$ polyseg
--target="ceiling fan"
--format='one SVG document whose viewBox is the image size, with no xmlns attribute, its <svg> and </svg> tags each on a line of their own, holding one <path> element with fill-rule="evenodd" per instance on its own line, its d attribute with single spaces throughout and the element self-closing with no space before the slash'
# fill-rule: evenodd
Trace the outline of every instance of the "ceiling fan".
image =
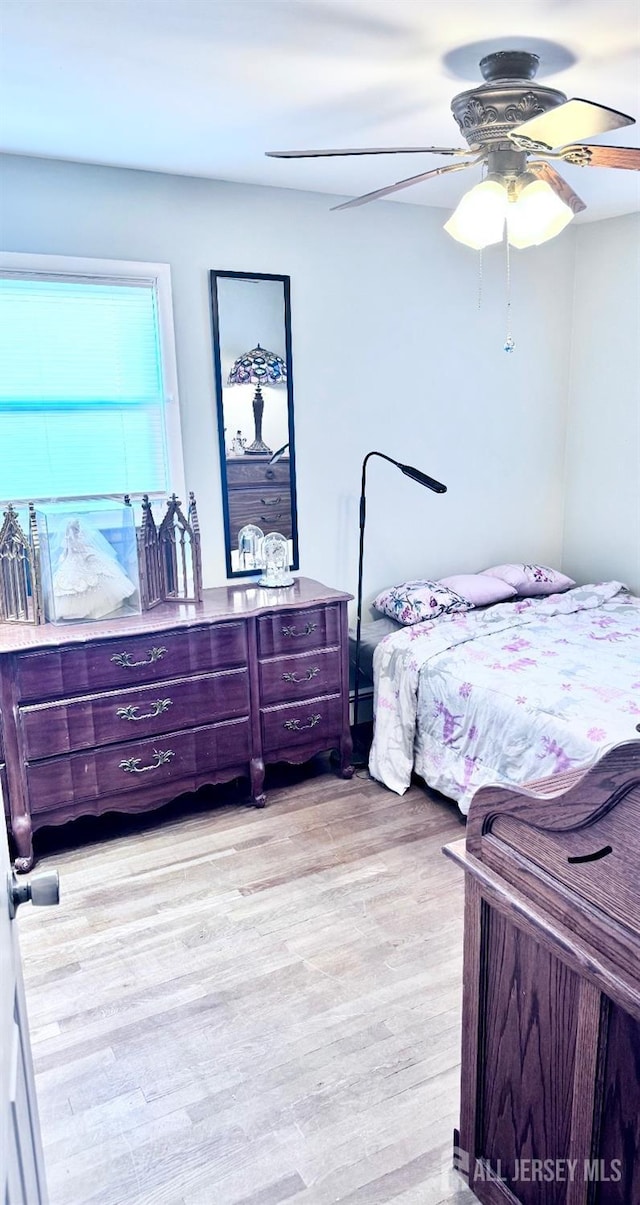
<svg viewBox="0 0 640 1205">
<path fill-rule="evenodd" d="M 450 107 L 468 147 L 398 147 L 267 152 L 267 156 L 286 159 L 382 154 L 433 154 L 457 157 L 462 161 L 440 166 L 373 191 L 333 207 L 339 210 L 359 206 L 435 177 L 482 163 L 486 166 L 485 179 L 466 194 L 444 228 L 455 238 L 478 249 L 502 240 L 506 221 L 509 242 L 516 247 L 534 246 L 558 234 L 574 215 L 587 207 L 553 165 L 553 159 L 575 165 L 640 170 L 640 149 L 579 142 L 584 137 L 596 136 L 635 122 L 634 118 L 610 108 L 578 98 L 568 100 L 563 92 L 534 82 L 540 61 L 538 55 L 520 49 L 489 53 L 478 64 L 485 83 L 454 96 Z"/>
</svg>

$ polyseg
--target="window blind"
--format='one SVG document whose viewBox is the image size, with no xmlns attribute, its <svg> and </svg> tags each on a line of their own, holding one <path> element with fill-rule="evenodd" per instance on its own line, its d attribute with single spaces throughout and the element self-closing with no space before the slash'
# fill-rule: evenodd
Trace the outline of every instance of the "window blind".
<svg viewBox="0 0 640 1205">
<path fill-rule="evenodd" d="M 90 278 L 6 272 L 0 275 L 0 499 L 13 500 L 109 493 L 166 492 L 169 486 L 165 426 L 165 404 L 156 288 L 154 280 Z"/>
</svg>

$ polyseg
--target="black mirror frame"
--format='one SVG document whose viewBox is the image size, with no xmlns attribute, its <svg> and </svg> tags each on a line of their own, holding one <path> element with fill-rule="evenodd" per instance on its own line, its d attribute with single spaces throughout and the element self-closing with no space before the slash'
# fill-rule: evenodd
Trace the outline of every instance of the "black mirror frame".
<svg viewBox="0 0 640 1205">
<path fill-rule="evenodd" d="M 228 578 L 256 577 L 256 570 L 233 570 L 231 558 L 233 548 L 230 528 L 229 505 L 229 492 L 226 463 L 227 455 L 224 433 L 223 386 L 220 346 L 220 327 L 217 282 L 220 278 L 228 279 L 277 281 L 283 283 L 284 299 L 285 351 L 287 367 L 287 405 L 289 444 L 289 484 L 291 503 L 292 543 L 293 554 L 291 568 L 299 570 L 299 548 L 297 514 L 296 473 L 293 398 L 293 368 L 291 326 L 290 279 L 289 275 L 223 270 L 209 270 L 212 326 L 212 338 L 216 394 L 216 409 L 218 424 L 219 453 L 225 539 L 226 569 Z"/>
</svg>

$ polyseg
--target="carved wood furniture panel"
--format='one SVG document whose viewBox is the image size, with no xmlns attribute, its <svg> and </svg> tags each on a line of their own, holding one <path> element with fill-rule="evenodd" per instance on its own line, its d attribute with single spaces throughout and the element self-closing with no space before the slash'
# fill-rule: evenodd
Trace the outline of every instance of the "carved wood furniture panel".
<svg viewBox="0 0 640 1205">
<path fill-rule="evenodd" d="M 466 871 L 461 1116 L 455 1161 L 479 1199 L 489 1205 L 639 1205 L 640 1184 L 640 741 L 619 745 L 559 794 L 552 778 L 537 786 L 537 794 L 500 788 L 480 789 L 470 807 L 466 840 L 445 849 Z"/>
<path fill-rule="evenodd" d="M 16 869 L 27 870 L 33 862 L 32 832 L 39 827 L 109 810 L 138 811 L 156 807 L 204 784 L 222 782 L 244 775 L 250 777 L 252 801 L 262 806 L 265 763 L 283 761 L 303 762 L 323 749 L 338 749 L 342 774 L 350 776 L 351 739 L 348 724 L 347 595 L 300 577 L 291 588 L 273 590 L 242 586 L 206 591 L 202 604 L 164 604 L 142 615 L 87 624 L 45 625 L 32 629 L 0 628 L 0 707 L 4 748 L 0 755 L 10 827 L 18 853 Z"/>
</svg>

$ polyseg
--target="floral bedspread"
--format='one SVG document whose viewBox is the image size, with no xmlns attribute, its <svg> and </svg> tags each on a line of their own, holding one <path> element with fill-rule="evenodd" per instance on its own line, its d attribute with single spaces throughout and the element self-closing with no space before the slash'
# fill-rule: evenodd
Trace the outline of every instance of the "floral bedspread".
<svg viewBox="0 0 640 1205">
<path fill-rule="evenodd" d="M 413 768 L 433 788 L 457 800 L 465 814 L 476 789 L 488 783 L 518 784 L 590 764 L 609 746 L 638 737 L 636 726 L 640 720 L 640 598 L 630 595 L 620 582 L 580 586 L 565 593 L 514 601 L 419 623 L 385 637 L 374 653 L 375 729 L 369 764 L 370 774 L 400 795 L 408 788 Z"/>
</svg>

